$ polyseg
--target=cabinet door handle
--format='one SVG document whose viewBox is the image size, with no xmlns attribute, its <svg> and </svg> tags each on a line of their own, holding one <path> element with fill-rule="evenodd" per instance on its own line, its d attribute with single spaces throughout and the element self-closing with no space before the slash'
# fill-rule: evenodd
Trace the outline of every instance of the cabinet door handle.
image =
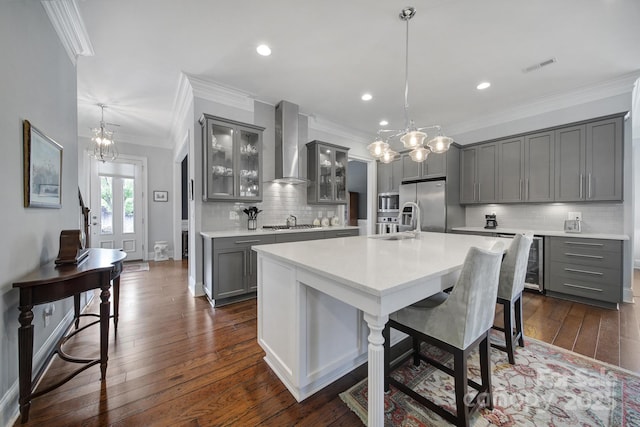
<svg viewBox="0 0 640 427">
<path fill-rule="evenodd" d="M 593 291 L 599 292 L 603 292 L 603 290 L 599 288 L 596 288 L 579 285 L 572 284 L 568 283 L 563 283 L 564 286 L 576 288 Z"/>
<path fill-rule="evenodd" d="M 476 201 L 476 187 L 477 183 L 475 181 L 473 184 L 473 201 Z"/>
<path fill-rule="evenodd" d="M 350 236 L 350 233 L 348 232 L 338 232 L 337 231 L 336 236 Z"/>
<path fill-rule="evenodd" d="M 569 272 L 573 272 L 587 274 L 601 276 L 604 274 L 601 272 L 596 272 L 584 270 L 568 268 L 564 268 L 565 271 Z"/>
<path fill-rule="evenodd" d="M 252 268 L 252 260 L 253 252 L 251 251 L 249 251 L 249 276 L 251 276 L 253 275 Z"/>
<path fill-rule="evenodd" d="M 585 258 L 597 259 L 601 259 L 605 258 L 603 256 L 591 255 L 582 254 L 570 253 L 565 253 L 566 256 L 580 257 Z"/>
<path fill-rule="evenodd" d="M 529 181 L 529 179 L 526 179 L 526 191 L 525 196 L 526 200 L 529 200 L 530 196 Z"/>
<path fill-rule="evenodd" d="M 246 277 L 247 275 L 247 253 L 245 250 L 243 258 L 243 277 Z"/>
<path fill-rule="evenodd" d="M 476 200 L 480 201 L 481 199 L 481 184 L 482 183 L 478 182 L 478 199 Z"/>
<path fill-rule="evenodd" d="M 579 198 L 582 199 L 583 197 L 583 174 L 579 174 Z"/>
<path fill-rule="evenodd" d="M 256 239 L 254 240 L 247 240 L 235 241 L 235 244 L 240 244 L 253 243 L 257 243 L 261 241 L 260 239 Z"/>
<path fill-rule="evenodd" d="M 591 243 L 583 242 L 569 241 L 565 241 L 564 244 L 572 245 L 585 246 L 603 247 L 604 245 L 605 244 L 599 243 Z"/>
<path fill-rule="evenodd" d="M 588 188 L 588 194 L 587 198 L 590 199 L 592 198 L 592 188 L 591 177 L 591 173 L 589 173 L 588 176 L 588 182 L 587 180 L 588 185 L 587 190 Z"/>
<path fill-rule="evenodd" d="M 523 185 L 523 181 L 524 180 L 520 179 L 519 188 L 519 200 L 522 200 L 522 196 L 523 190 L 522 192 Z"/>
</svg>

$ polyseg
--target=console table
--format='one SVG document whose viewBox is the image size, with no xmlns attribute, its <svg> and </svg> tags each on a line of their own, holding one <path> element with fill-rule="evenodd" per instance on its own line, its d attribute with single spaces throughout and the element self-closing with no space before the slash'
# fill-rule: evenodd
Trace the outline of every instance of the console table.
<svg viewBox="0 0 640 427">
<path fill-rule="evenodd" d="M 107 367 L 110 308 L 110 289 L 112 279 L 114 290 L 114 324 L 117 329 L 119 294 L 119 276 L 122 270 L 122 263 L 127 254 L 119 250 L 91 248 L 87 258 L 78 264 L 56 266 L 53 261 L 33 271 L 14 282 L 13 287 L 20 289 L 19 308 L 20 313 L 18 319 L 20 324 L 18 332 L 19 370 L 19 403 L 22 423 L 28 422 L 31 399 L 42 395 L 58 387 L 88 368 L 99 363 L 101 371 L 101 380 L 105 380 Z M 75 330 L 61 339 L 50 357 L 57 353 L 62 360 L 84 365 L 47 389 L 34 392 L 32 375 L 33 340 L 34 332 L 32 322 L 34 316 L 32 310 L 34 306 L 74 296 Z M 100 323 L 100 357 L 96 359 L 75 358 L 65 354 L 61 347 L 67 339 L 94 323 Z M 101 289 L 99 316 L 98 320 L 78 330 L 78 320 L 80 316 L 80 293 L 97 288 Z"/>
</svg>

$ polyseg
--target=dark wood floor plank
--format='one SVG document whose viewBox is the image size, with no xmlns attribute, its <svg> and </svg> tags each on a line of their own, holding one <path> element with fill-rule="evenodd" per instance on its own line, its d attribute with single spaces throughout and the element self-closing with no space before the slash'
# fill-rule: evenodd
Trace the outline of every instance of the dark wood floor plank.
<svg viewBox="0 0 640 427">
<path fill-rule="evenodd" d="M 58 389 L 33 401 L 30 422 L 24 426 L 126 426 L 151 425 L 195 427 L 217 425 L 240 426 L 353 426 L 362 425 L 359 419 L 340 399 L 338 395 L 368 375 L 365 364 L 300 403 L 296 401 L 263 360 L 264 353 L 257 343 L 257 316 L 255 299 L 213 309 L 204 297 L 194 298 L 187 290 L 187 263 L 150 262 L 150 271 L 123 274 L 121 282 L 121 312 L 118 334 L 110 329 L 109 363 L 106 382 L 100 382 L 98 367 L 89 369 Z M 531 291 L 523 294 L 523 313 L 526 335 L 593 357 L 640 372 L 640 308 L 636 305 L 622 305 L 620 312 L 554 299 Z M 68 351 L 97 355 L 98 328 L 91 327 L 70 341 Z M 49 384 L 76 367 L 58 360 L 52 363 L 41 384 Z M 100 298 L 95 298 L 88 309 L 96 313 Z M 495 323 L 502 322 L 499 306 Z"/>
</svg>

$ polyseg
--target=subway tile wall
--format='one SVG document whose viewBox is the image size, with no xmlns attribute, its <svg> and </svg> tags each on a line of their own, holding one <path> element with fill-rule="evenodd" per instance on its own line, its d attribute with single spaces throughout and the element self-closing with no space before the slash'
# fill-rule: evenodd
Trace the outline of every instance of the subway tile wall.
<svg viewBox="0 0 640 427">
<path fill-rule="evenodd" d="M 303 184 L 299 185 L 283 184 L 268 182 L 263 184 L 263 201 L 258 203 L 206 202 L 202 204 L 202 231 L 217 231 L 235 229 L 247 229 L 247 216 L 242 210 L 250 206 L 256 206 L 264 212 L 258 214 L 257 225 L 259 229 L 264 225 L 285 225 L 287 216 L 294 215 L 297 219 L 297 224 L 311 224 L 315 218 L 332 217 L 338 215 L 339 210 L 337 205 L 307 205 L 307 186 Z"/>
<path fill-rule="evenodd" d="M 466 226 L 476 227 L 485 226 L 485 215 L 495 212 L 499 227 L 516 228 L 524 228 L 537 230 L 561 231 L 564 227 L 564 222 L 569 212 L 582 212 L 582 231 L 588 233 L 624 234 L 623 227 L 623 204 L 605 204 L 553 203 L 547 204 L 483 205 L 466 207 Z"/>
</svg>

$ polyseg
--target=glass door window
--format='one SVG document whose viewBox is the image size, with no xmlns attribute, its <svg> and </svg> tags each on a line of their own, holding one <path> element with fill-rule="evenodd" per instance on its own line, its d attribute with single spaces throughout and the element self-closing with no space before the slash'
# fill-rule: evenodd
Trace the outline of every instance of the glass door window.
<svg viewBox="0 0 640 427">
<path fill-rule="evenodd" d="M 242 197 L 260 197 L 260 161 L 260 152 L 259 136 L 257 133 L 241 129 L 239 132 L 240 137 L 239 156 L 239 195 Z"/>
<path fill-rule="evenodd" d="M 208 164 L 210 169 L 207 174 L 209 192 L 211 196 L 228 196 L 232 197 L 234 193 L 233 145 L 234 129 L 229 127 L 218 124 L 211 124 L 209 130 L 210 134 L 210 146 L 208 151 L 209 155 Z"/>
<path fill-rule="evenodd" d="M 348 157 L 346 152 L 335 150 L 335 200 L 342 201 L 346 201 L 347 194 L 346 187 L 346 168 L 348 160 Z"/>
<path fill-rule="evenodd" d="M 333 188 L 332 183 L 333 179 L 332 174 L 335 156 L 334 155 L 334 150 L 326 147 L 319 147 L 319 180 L 318 184 L 319 188 L 319 199 L 329 201 L 333 199 Z"/>
</svg>

